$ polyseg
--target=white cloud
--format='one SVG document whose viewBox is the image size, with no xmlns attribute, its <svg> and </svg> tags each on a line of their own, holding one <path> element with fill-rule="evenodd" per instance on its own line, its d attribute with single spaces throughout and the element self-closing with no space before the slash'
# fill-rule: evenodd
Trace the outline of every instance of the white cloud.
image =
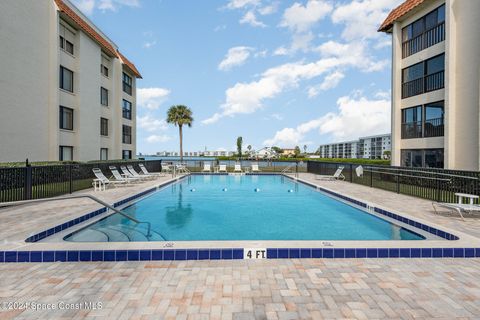
<svg viewBox="0 0 480 320">
<path fill-rule="evenodd" d="M 327 2 L 318 0 L 309 0 L 305 6 L 297 2 L 290 7 L 285 10 L 283 16 L 280 26 L 288 28 L 297 32 L 304 32 L 331 12 L 333 8 L 331 4 Z"/>
<path fill-rule="evenodd" d="M 354 41 L 347 43 L 342 43 L 332 40 L 325 42 L 313 50 L 319 52 L 322 57 L 327 58 L 335 57 L 339 59 L 344 59 L 348 60 L 361 70 L 365 72 L 370 72 L 383 70 L 389 63 L 388 59 L 378 60 L 370 56 L 368 49 L 367 43 L 363 41 Z"/>
<path fill-rule="evenodd" d="M 154 46 L 155 44 L 156 46 L 157 41 L 155 40 L 151 41 L 148 41 L 143 44 L 143 47 L 147 49 L 148 49 Z"/>
<path fill-rule="evenodd" d="M 261 75 L 259 80 L 248 82 L 240 82 L 227 89 L 225 102 L 220 107 L 221 111 L 216 113 L 211 117 L 202 121 L 205 124 L 211 124 L 226 116 L 233 116 L 237 114 L 247 114 L 252 113 L 263 107 L 263 100 L 273 98 L 285 90 L 298 86 L 299 82 L 303 80 L 308 80 L 336 70 L 342 70 L 343 75 L 348 68 L 355 68 L 365 72 L 369 72 L 381 70 L 388 65 L 388 60 L 382 60 L 378 61 L 368 55 L 364 44 L 360 42 L 347 44 L 342 44 L 334 41 L 330 41 L 315 49 L 321 54 L 322 58 L 314 62 L 306 63 L 302 61 L 284 64 L 267 70 Z M 339 73 L 329 79 L 323 86 L 325 88 L 334 83 L 334 81 L 341 81 Z"/>
<path fill-rule="evenodd" d="M 278 9 L 278 2 L 275 2 L 271 4 L 258 9 L 258 13 L 262 15 L 269 15 L 275 13 Z"/>
<path fill-rule="evenodd" d="M 151 135 L 146 138 L 146 141 L 149 143 L 151 143 L 166 142 L 172 139 L 171 138 L 171 137 L 167 135 Z"/>
<path fill-rule="evenodd" d="M 264 141 L 263 145 L 270 146 L 279 145 L 283 147 L 290 147 L 298 144 L 303 137 L 296 129 L 292 128 L 284 128 L 283 130 L 277 131 L 275 135 L 272 139 L 268 139 Z"/>
<path fill-rule="evenodd" d="M 256 6 L 260 4 L 261 0 L 230 0 L 226 6 L 226 8 L 231 9 L 240 9 L 246 7 L 252 6 Z"/>
<path fill-rule="evenodd" d="M 292 42 L 288 48 L 283 47 L 283 46 L 278 48 L 274 51 L 274 55 L 287 55 L 296 53 L 297 51 L 301 51 L 305 52 L 310 51 L 310 49 L 311 43 L 314 38 L 314 36 L 312 32 L 307 32 L 309 33 L 295 33 L 292 37 Z"/>
<path fill-rule="evenodd" d="M 332 14 L 332 21 L 335 23 L 343 23 L 345 27 L 342 33 L 342 37 L 347 40 L 380 38 L 381 34 L 376 31 L 379 25 L 386 17 L 391 10 L 405 0 L 352 0 L 351 2 L 337 6 Z"/>
<path fill-rule="evenodd" d="M 102 11 L 117 11 L 121 6 L 136 7 L 140 7 L 140 0 L 73 0 L 73 2 L 84 14 L 91 15 L 96 8 Z"/>
<path fill-rule="evenodd" d="M 219 25 L 214 28 L 214 32 L 217 32 L 225 30 L 227 27 L 226 25 Z"/>
<path fill-rule="evenodd" d="M 268 50 L 261 50 L 263 51 L 259 51 L 254 54 L 255 59 L 256 58 L 260 58 L 258 57 L 262 58 L 266 57 L 268 53 Z"/>
<path fill-rule="evenodd" d="M 254 49 L 249 47 L 243 46 L 239 46 L 228 49 L 228 52 L 218 66 L 218 69 L 224 71 L 230 70 L 232 67 L 239 66 L 245 63 L 248 58 L 253 50 Z"/>
<path fill-rule="evenodd" d="M 260 21 L 258 21 L 254 12 L 255 11 L 248 11 L 241 19 L 239 22 L 241 24 L 248 24 L 254 27 L 266 27 L 266 25 Z"/>
<path fill-rule="evenodd" d="M 317 86 L 310 87 L 308 91 L 309 98 L 310 97 L 314 97 L 319 94 L 320 91 L 324 91 L 329 90 L 336 87 L 345 76 L 346 75 L 342 72 L 337 70 L 333 72 L 326 76 L 321 84 Z"/>
<path fill-rule="evenodd" d="M 156 119 L 154 118 L 150 115 L 146 115 L 141 117 L 137 117 L 137 126 L 142 129 L 149 132 L 162 131 L 164 131 L 168 129 L 168 125 L 164 119 Z"/>
<path fill-rule="evenodd" d="M 95 0 L 73 0 L 74 5 L 81 11 L 85 14 L 87 15 L 91 15 L 93 13 L 95 6 Z"/>
<path fill-rule="evenodd" d="M 170 90 L 163 88 L 159 88 L 154 87 L 150 88 L 141 88 L 137 90 L 137 104 L 142 107 L 153 110 L 158 109 L 163 102 L 167 99 L 169 94 L 170 94 Z"/>
<path fill-rule="evenodd" d="M 319 134 L 328 134 L 332 135 L 335 141 L 353 140 L 361 136 L 365 136 L 390 132 L 390 101 L 386 99 L 370 100 L 363 96 L 360 96 L 356 93 L 352 95 L 340 97 L 337 101 L 338 112 L 330 112 L 320 118 L 311 120 L 301 124 L 294 128 L 285 128 L 276 132 L 273 138 L 264 141 L 264 145 L 286 144 L 291 145 L 301 143 L 307 133 L 317 129 Z"/>
</svg>

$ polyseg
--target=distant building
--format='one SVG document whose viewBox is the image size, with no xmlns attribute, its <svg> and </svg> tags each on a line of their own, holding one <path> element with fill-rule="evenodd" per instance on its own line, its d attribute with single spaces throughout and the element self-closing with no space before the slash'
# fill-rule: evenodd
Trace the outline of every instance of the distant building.
<svg viewBox="0 0 480 320">
<path fill-rule="evenodd" d="M 289 148 L 284 148 L 286 149 L 282 149 L 282 151 L 281 155 L 284 156 L 288 157 L 289 156 L 294 156 L 295 154 L 295 149 Z"/>
<path fill-rule="evenodd" d="M 277 154 L 275 150 L 274 150 L 270 147 L 265 147 L 255 152 L 254 156 L 260 158 L 265 159 L 269 159 L 276 158 L 277 156 Z"/>
<path fill-rule="evenodd" d="M 391 138 L 390 134 L 383 134 L 385 135 L 380 135 L 364 137 L 360 137 L 359 140 L 341 142 L 328 144 L 320 145 L 319 150 L 319 154 L 321 158 L 346 158 L 355 159 L 359 158 L 368 159 L 383 159 L 387 158 L 386 151 L 391 151 Z"/>
</svg>

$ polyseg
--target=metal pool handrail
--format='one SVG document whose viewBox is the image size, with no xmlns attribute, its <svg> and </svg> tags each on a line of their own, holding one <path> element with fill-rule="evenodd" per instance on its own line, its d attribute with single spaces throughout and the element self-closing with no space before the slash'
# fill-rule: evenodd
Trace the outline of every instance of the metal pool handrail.
<svg viewBox="0 0 480 320">
<path fill-rule="evenodd" d="M 101 200 L 94 196 L 86 194 L 81 194 L 79 195 L 69 195 L 51 198 L 37 199 L 16 201 L 12 202 L 8 202 L 0 203 L 0 207 L 14 206 L 26 204 L 54 201 L 63 200 L 84 198 L 88 198 L 108 208 L 134 222 L 138 224 L 147 224 L 147 237 L 151 237 L 151 223 L 146 221 L 140 221 L 133 217 L 127 214 L 122 211 L 117 209 L 105 202 Z M 166 240 L 160 233 L 159 235 L 165 240 Z"/>
</svg>

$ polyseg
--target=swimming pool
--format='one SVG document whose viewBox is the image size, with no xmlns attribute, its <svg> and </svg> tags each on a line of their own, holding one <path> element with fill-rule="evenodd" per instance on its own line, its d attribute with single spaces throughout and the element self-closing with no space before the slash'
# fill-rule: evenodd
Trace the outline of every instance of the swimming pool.
<svg viewBox="0 0 480 320">
<path fill-rule="evenodd" d="M 127 241 L 164 241 L 229 240 L 421 240 L 425 239 L 422 235 L 326 195 L 313 188 L 281 175 L 191 175 L 175 183 L 168 185 L 123 209 L 124 212 L 141 221 L 148 221 L 151 225 L 151 234 L 147 235 L 147 224 L 138 224 L 118 214 L 111 215 L 65 237 L 66 241 L 81 242 Z"/>
</svg>

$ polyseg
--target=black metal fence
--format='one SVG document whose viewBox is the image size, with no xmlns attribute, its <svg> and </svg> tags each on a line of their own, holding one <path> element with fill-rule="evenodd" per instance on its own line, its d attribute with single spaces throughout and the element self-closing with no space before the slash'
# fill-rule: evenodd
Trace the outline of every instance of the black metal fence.
<svg viewBox="0 0 480 320">
<path fill-rule="evenodd" d="M 326 175 L 332 175 L 340 165 L 344 167 L 343 173 L 346 181 L 376 188 L 427 199 L 444 202 L 453 202 L 457 201 L 455 193 L 464 193 L 476 195 L 480 195 L 480 172 L 470 171 L 438 169 L 432 168 L 420 168 L 368 165 L 362 165 L 363 171 L 363 175 L 358 175 L 356 171 L 360 164 L 325 162 L 307 161 L 307 171 L 311 173 Z"/>
<path fill-rule="evenodd" d="M 161 160 L 155 160 L 149 161 L 137 160 L 139 161 L 117 162 L 109 161 L 88 163 L 34 166 L 4 168 L 0 168 L 0 202 L 6 202 L 33 199 L 37 199 L 56 196 L 73 192 L 91 187 L 94 176 L 92 168 L 100 168 L 106 176 L 110 176 L 109 166 L 133 165 L 138 172 L 139 170 L 138 164 L 143 163 L 150 172 L 157 172 L 161 171 Z"/>
</svg>

